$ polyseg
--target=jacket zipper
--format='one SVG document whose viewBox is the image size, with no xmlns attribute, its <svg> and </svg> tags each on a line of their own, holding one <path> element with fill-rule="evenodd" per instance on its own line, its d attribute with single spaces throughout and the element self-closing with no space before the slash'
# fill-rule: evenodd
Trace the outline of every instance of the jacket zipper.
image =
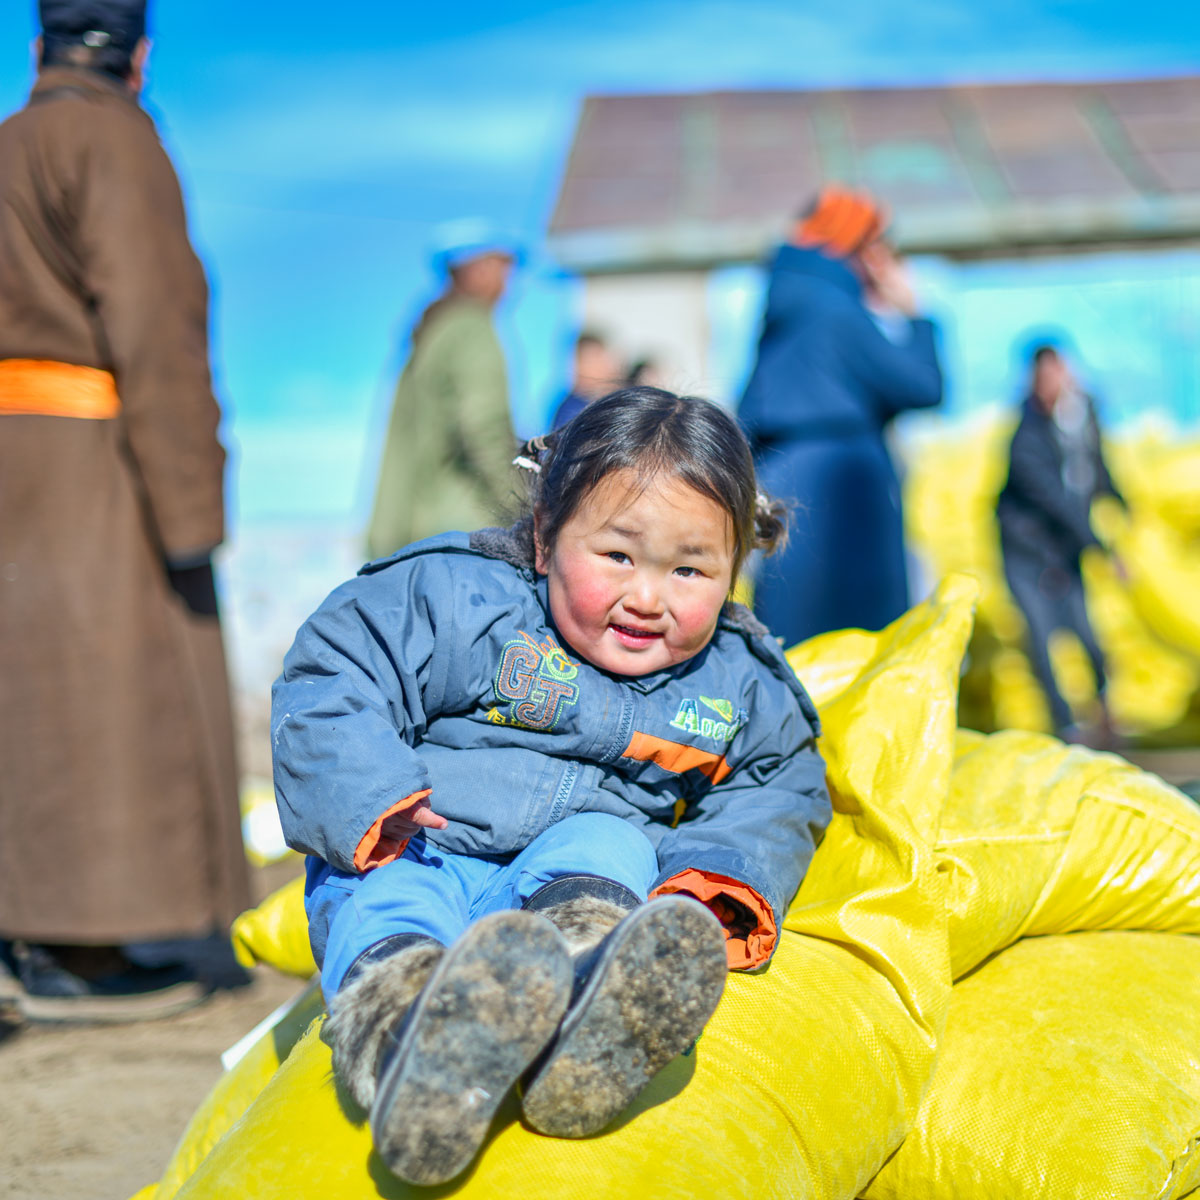
<svg viewBox="0 0 1200 1200">
<path fill-rule="evenodd" d="M 572 791 L 579 769 L 579 762 L 570 759 L 567 764 L 559 785 L 556 791 L 547 823 L 547 827 L 556 823 L 560 818 Z"/>
</svg>

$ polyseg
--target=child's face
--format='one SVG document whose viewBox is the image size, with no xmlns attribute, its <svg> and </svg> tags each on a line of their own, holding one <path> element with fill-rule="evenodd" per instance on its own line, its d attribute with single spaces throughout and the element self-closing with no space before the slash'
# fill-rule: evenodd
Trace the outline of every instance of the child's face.
<svg viewBox="0 0 1200 1200">
<path fill-rule="evenodd" d="M 616 471 L 603 479 L 560 530 L 552 552 L 547 553 L 538 541 L 536 567 L 548 577 L 549 604 L 554 621 L 571 648 L 591 664 L 617 674 L 637 676 L 671 667 L 697 654 L 710 640 L 732 583 L 734 543 L 732 522 L 722 506 L 670 475 L 658 474 L 639 492 L 633 471 Z"/>
</svg>

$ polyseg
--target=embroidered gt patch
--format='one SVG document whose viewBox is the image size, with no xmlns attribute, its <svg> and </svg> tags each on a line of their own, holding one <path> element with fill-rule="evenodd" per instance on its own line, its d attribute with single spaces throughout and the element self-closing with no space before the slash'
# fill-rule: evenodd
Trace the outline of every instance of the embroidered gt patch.
<svg viewBox="0 0 1200 1200">
<path fill-rule="evenodd" d="M 743 708 L 735 710 L 731 700 L 701 696 L 697 699 L 685 699 L 680 702 L 679 710 L 670 725 L 683 731 L 725 743 L 730 742 L 736 734 L 748 721 L 748 711 Z M 700 704 L 705 705 L 718 715 L 720 720 L 701 714 Z"/>
<path fill-rule="evenodd" d="M 506 643 L 495 678 L 494 687 L 498 705 L 489 711 L 488 721 L 548 732 L 556 726 L 565 708 L 576 703 L 580 689 L 574 681 L 579 669 L 551 637 L 539 644 L 522 631 L 520 638 Z M 500 711 L 507 706 L 509 712 Z"/>
</svg>

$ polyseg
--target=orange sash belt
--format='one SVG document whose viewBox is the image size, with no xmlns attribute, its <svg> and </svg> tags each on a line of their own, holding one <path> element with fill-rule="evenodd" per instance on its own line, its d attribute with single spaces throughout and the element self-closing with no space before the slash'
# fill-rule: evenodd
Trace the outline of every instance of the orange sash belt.
<svg viewBox="0 0 1200 1200">
<path fill-rule="evenodd" d="M 113 374 L 100 369 L 52 361 L 23 359 L 2 359 L 0 363 L 0 414 L 48 415 L 90 419 L 111 419 L 118 415 L 121 407 Z"/>
</svg>

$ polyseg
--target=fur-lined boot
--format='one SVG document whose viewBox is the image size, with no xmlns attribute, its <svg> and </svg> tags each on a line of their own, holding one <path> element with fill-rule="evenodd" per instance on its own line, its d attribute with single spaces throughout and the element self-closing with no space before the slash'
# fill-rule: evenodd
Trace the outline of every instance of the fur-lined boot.
<svg viewBox="0 0 1200 1200">
<path fill-rule="evenodd" d="M 561 930 L 574 955 L 575 979 L 571 1005 L 555 1041 L 525 1081 L 522 1103 L 525 1118 L 538 1131 L 555 1136 L 579 1138 L 598 1132 L 622 1112 L 656 1073 L 693 1043 L 714 1011 L 722 993 L 727 972 L 724 932 L 707 908 L 688 896 L 668 896 L 641 903 L 636 894 L 611 880 L 576 875 L 553 881 L 531 896 L 524 907 L 543 914 Z"/>
<path fill-rule="evenodd" d="M 329 1014 L 320 1035 L 331 1048 L 334 1074 L 355 1102 L 369 1112 L 374 1100 L 379 1065 L 389 1030 L 402 1020 L 445 952 L 445 947 L 433 939 L 417 934 L 400 934 L 376 944 L 355 960 L 329 1004 Z"/>
<path fill-rule="evenodd" d="M 429 1185 L 447 1182 L 466 1168 L 482 1146 L 494 1114 L 510 1088 L 537 1058 L 556 1031 L 570 999 L 572 978 L 570 958 L 564 940 L 549 922 L 532 913 L 509 911 L 489 915 L 471 926 L 448 950 L 424 938 L 364 966 L 334 996 L 325 1035 L 333 1050 L 335 1073 L 369 1113 L 374 1146 L 387 1167 L 406 1183 Z"/>
</svg>

